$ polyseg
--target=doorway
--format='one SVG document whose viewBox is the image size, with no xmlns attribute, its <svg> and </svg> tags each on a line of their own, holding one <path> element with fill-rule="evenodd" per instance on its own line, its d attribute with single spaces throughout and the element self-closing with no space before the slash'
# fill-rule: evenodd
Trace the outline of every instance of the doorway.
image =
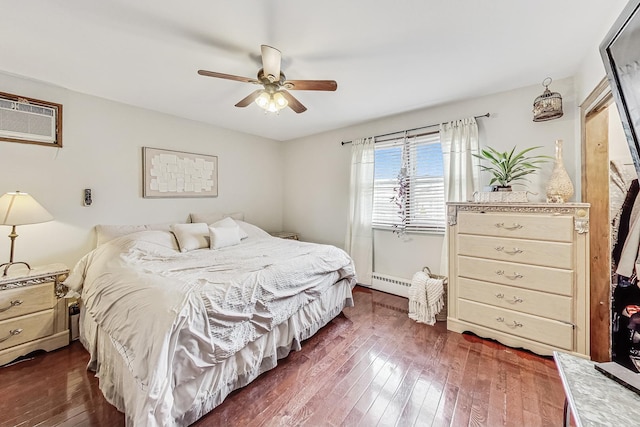
<svg viewBox="0 0 640 427">
<path fill-rule="evenodd" d="M 630 153 L 607 79 L 605 77 L 580 106 L 582 145 L 582 201 L 591 203 L 590 214 L 590 351 L 591 359 L 598 362 L 611 361 L 612 352 L 612 292 L 615 286 L 612 282 L 612 249 L 616 242 L 617 221 L 628 186 L 633 178 L 637 178 Z"/>
</svg>

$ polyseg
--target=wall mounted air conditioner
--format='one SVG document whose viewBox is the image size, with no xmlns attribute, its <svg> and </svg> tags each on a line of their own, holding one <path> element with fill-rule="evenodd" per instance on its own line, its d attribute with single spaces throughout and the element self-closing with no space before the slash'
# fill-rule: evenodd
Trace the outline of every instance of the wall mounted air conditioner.
<svg viewBox="0 0 640 427">
<path fill-rule="evenodd" d="M 19 142 L 25 142 L 46 145 L 61 146 L 60 129 L 59 129 L 61 109 L 61 105 L 0 93 L 0 140 Z"/>
</svg>

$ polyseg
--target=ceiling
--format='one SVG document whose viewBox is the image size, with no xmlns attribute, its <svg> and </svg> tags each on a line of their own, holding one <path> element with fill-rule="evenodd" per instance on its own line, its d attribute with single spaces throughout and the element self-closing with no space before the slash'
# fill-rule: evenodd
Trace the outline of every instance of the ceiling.
<svg viewBox="0 0 640 427">
<path fill-rule="evenodd" d="M 182 2 L 166 0 L 0 0 L 3 22 L 0 28 L 0 70 L 55 84 L 72 90 L 276 140 L 289 140 L 421 108 L 539 83 L 547 76 L 558 79 L 574 75 L 585 55 L 597 47 L 612 18 L 612 10 L 620 10 L 625 0 L 541 0 L 537 1 L 481 0 L 327 0 L 315 2 L 288 0 L 193 0 Z M 282 70 L 289 79 L 332 79 L 338 82 L 337 92 L 294 91 L 293 95 L 309 109 L 299 115 L 287 108 L 276 117 L 255 105 L 239 109 L 233 105 L 257 88 L 251 84 L 199 76 L 198 68 L 254 78 L 260 66 L 260 44 L 268 44 L 282 51 Z"/>
</svg>

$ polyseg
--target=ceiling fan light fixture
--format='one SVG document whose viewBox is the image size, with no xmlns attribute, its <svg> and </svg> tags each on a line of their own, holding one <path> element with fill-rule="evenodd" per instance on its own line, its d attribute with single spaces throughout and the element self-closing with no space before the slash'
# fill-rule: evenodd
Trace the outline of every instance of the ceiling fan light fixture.
<svg viewBox="0 0 640 427">
<path fill-rule="evenodd" d="M 255 102 L 257 105 L 264 109 L 268 109 L 268 107 L 270 100 L 270 96 L 267 92 L 263 92 L 256 98 Z"/>
<path fill-rule="evenodd" d="M 266 91 L 264 91 L 256 98 L 255 103 L 266 111 L 271 112 L 277 113 L 282 109 L 287 107 L 288 103 L 287 99 L 283 96 L 281 92 L 276 92 L 272 94 Z"/>
<path fill-rule="evenodd" d="M 273 99 L 278 109 L 282 109 L 286 107 L 287 107 L 288 103 L 287 99 L 285 98 L 281 92 L 277 92 L 273 95 Z"/>
</svg>

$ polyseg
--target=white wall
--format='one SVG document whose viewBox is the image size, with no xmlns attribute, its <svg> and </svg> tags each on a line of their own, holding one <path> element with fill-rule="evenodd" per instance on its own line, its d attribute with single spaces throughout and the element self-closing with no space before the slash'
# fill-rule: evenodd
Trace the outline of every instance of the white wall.
<svg viewBox="0 0 640 427">
<path fill-rule="evenodd" d="M 593 29 L 593 33 L 598 36 L 594 39 L 598 42 L 593 45 L 589 52 L 582 61 L 579 69 L 575 76 L 576 88 L 578 104 L 584 101 L 585 99 L 605 76 L 606 74 L 602 59 L 599 50 L 599 45 L 605 37 L 624 8 L 627 4 L 627 0 L 614 0 L 610 2 L 610 12 L 609 16 L 603 16 L 599 27 Z"/>
<path fill-rule="evenodd" d="M 243 211 L 247 220 L 268 230 L 280 230 L 282 225 L 282 143 L 226 130 L 66 90 L 62 88 L 14 76 L 0 74 L 0 91 L 63 104 L 63 147 L 58 149 L 36 145 L 0 141 L 0 193 L 17 190 L 31 193 L 56 219 L 52 222 L 18 227 L 15 260 L 37 264 L 63 262 L 71 266 L 96 243 L 92 226 L 98 224 L 134 224 L 187 221 L 189 212 L 200 211 L 232 212 Z M 143 146 L 217 155 L 219 166 L 219 194 L 218 198 L 160 199 L 142 199 L 142 150 Z M 8 262 L 9 254 L 9 227 L 0 226 L 0 260 Z M 82 205 L 83 188 L 93 189 L 93 205 L 87 208 Z"/>
<path fill-rule="evenodd" d="M 544 146 L 538 153 L 554 156 L 555 139 L 564 139 L 566 167 L 575 185 L 580 168 L 580 159 L 573 155 L 578 139 L 575 132 L 576 106 L 573 79 L 555 79 L 550 88 L 563 96 L 564 116 L 556 120 L 534 123 L 532 119 L 532 105 L 535 98 L 545 89 L 539 84 L 506 92 L 384 118 L 368 123 L 288 142 L 284 149 L 284 197 L 283 228 L 300 233 L 303 239 L 343 247 L 347 221 L 350 145 L 341 146 L 340 142 L 366 136 L 382 134 L 491 112 L 491 117 L 479 119 L 481 145 L 489 145 L 499 150 L 507 150 L 516 145 L 521 149 L 539 145 Z M 442 242 L 442 235 L 409 235 L 405 238 L 398 238 L 390 232 L 376 231 L 375 236 L 375 270 L 380 273 L 409 278 L 424 266 L 428 266 L 435 272 L 439 272 Z M 552 169 L 552 163 L 548 163 L 526 188 L 538 195 L 529 197 L 531 201 L 545 201 L 545 186 Z M 483 181 L 486 185 L 490 178 L 483 174 Z"/>
</svg>

